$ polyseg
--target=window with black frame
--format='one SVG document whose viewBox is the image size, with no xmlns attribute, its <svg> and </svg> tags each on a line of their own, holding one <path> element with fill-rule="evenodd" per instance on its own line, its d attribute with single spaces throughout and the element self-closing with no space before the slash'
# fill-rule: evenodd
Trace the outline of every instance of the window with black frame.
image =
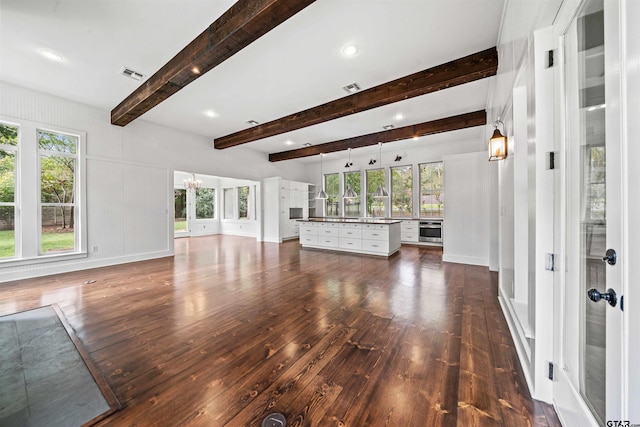
<svg viewBox="0 0 640 427">
<path fill-rule="evenodd" d="M 328 174 L 324 175 L 324 188 L 326 193 L 328 197 L 325 201 L 325 216 L 335 217 L 339 216 L 340 208 L 340 181 L 338 172 L 333 174 Z"/>
<path fill-rule="evenodd" d="M 373 195 L 379 185 L 386 187 L 385 182 L 385 176 L 384 169 L 366 170 L 367 194 L 367 215 L 370 217 L 384 217 L 387 209 L 388 197 L 377 198 Z"/>
<path fill-rule="evenodd" d="M 348 172 L 344 173 L 344 189 L 351 188 L 359 197 L 351 198 L 344 198 L 344 217 L 357 217 L 361 216 L 361 174 L 359 170 L 355 172 Z"/>
<path fill-rule="evenodd" d="M 444 179 L 443 166 L 443 162 L 434 162 L 432 163 L 420 164 L 420 198 L 419 202 L 420 208 L 420 218 L 443 218 L 444 212 L 444 194 L 443 183 Z"/>
<path fill-rule="evenodd" d="M 412 166 L 401 166 L 397 167 L 391 167 L 391 217 L 398 218 L 411 218 L 413 210 L 413 185 Z"/>
</svg>

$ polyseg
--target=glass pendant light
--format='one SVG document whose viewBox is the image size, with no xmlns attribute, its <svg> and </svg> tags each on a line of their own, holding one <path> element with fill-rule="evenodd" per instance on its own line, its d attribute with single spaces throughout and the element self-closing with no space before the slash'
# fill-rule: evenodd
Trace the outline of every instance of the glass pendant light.
<svg viewBox="0 0 640 427">
<path fill-rule="evenodd" d="M 317 193 L 315 198 L 325 200 L 323 199 L 328 199 L 328 196 L 326 192 L 323 188 L 323 179 L 324 181 L 323 170 L 322 161 L 324 154 L 320 152 L 321 168 L 321 178 L 320 183 L 321 181 L 320 191 Z"/>
<path fill-rule="evenodd" d="M 357 198 L 358 196 L 356 192 L 352 189 L 350 185 L 347 185 L 347 188 L 343 196 L 343 198 Z M 348 171 L 349 173 L 350 171 L 350 167 L 352 164 L 350 160 L 350 158 L 351 148 L 348 149 L 349 155 L 349 159 L 347 163 Z"/>
<path fill-rule="evenodd" d="M 375 191 L 374 190 L 373 197 L 376 198 L 382 198 L 389 197 L 389 195 L 388 191 L 384 188 L 382 184 L 379 184 Z M 382 143 L 380 142 L 378 143 L 379 147 L 379 161 L 381 169 L 382 169 L 381 156 L 381 149 Z M 384 169 L 383 171 L 383 178 L 384 176 Z"/>
</svg>

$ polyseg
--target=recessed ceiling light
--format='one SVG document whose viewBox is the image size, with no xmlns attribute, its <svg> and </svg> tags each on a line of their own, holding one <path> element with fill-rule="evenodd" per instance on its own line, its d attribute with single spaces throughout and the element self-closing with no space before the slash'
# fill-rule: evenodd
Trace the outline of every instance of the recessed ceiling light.
<svg viewBox="0 0 640 427">
<path fill-rule="evenodd" d="M 39 52 L 41 55 L 50 60 L 58 62 L 62 62 L 64 60 L 63 56 L 53 51 L 45 49 L 41 49 Z"/>
<path fill-rule="evenodd" d="M 128 77 L 137 81 L 141 81 L 144 77 L 144 75 L 143 74 L 133 70 L 126 67 L 123 67 L 121 71 L 120 72 L 123 76 Z"/>
<path fill-rule="evenodd" d="M 289 146 L 294 144 L 294 142 L 290 140 L 286 140 L 288 141 L 285 141 L 285 144 Z"/>
<path fill-rule="evenodd" d="M 217 114 L 212 110 L 208 110 L 203 113 L 208 117 L 212 118 L 217 116 Z"/>
<path fill-rule="evenodd" d="M 415 136 L 411 139 L 414 141 L 420 140 L 419 139 L 419 137 L 417 136 Z"/>
<path fill-rule="evenodd" d="M 310 143 L 304 143 L 303 146 L 308 147 L 312 146 L 312 144 Z"/>
<path fill-rule="evenodd" d="M 254 120 L 248 120 L 246 123 L 250 125 L 254 126 L 259 124 L 260 123 Z"/>
<path fill-rule="evenodd" d="M 191 70 L 193 74 L 200 74 L 200 70 L 197 66 L 193 66 Z"/>
<path fill-rule="evenodd" d="M 398 121 L 403 120 L 405 117 L 403 113 L 397 113 L 396 115 L 395 113 L 394 119 Z"/>
<path fill-rule="evenodd" d="M 352 44 L 347 44 L 349 45 L 345 45 L 342 49 L 342 53 L 346 56 L 349 57 L 353 56 L 357 54 L 358 50 L 357 46 L 356 46 Z"/>
<path fill-rule="evenodd" d="M 344 91 L 350 94 L 356 93 L 357 92 L 361 90 L 361 88 L 357 82 L 353 82 L 355 83 L 352 83 L 342 87 Z"/>
</svg>

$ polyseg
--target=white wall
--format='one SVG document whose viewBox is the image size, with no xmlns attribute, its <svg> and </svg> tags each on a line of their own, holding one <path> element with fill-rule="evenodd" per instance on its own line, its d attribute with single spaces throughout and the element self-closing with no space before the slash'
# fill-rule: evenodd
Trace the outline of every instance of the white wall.
<svg viewBox="0 0 640 427">
<path fill-rule="evenodd" d="M 511 133 L 510 119 L 506 113 L 511 105 L 512 91 L 520 66 L 524 60 L 529 40 L 535 30 L 552 24 L 563 0 L 526 1 L 520 0 L 506 0 L 502 16 L 500 33 L 497 41 L 498 59 L 498 71 L 496 76 L 492 81 L 487 103 L 487 141 L 494 129 L 489 125 L 500 117 L 507 127 L 507 134 Z"/>
<path fill-rule="evenodd" d="M 545 54 L 550 48 L 546 39 L 537 46 L 534 59 L 534 31 L 552 25 L 563 1 L 554 0 L 535 2 L 506 0 L 498 43 L 499 66 L 497 75 L 493 80 L 487 103 L 488 123 L 499 119 L 504 122 L 503 134 L 515 136 L 511 163 L 501 168 L 499 191 L 501 195 L 501 226 L 514 226 L 515 234 L 502 233 L 504 238 L 515 240 L 507 242 L 501 238 L 501 259 L 510 261 L 514 259 L 504 252 L 512 246 L 515 257 L 515 293 L 511 286 L 514 266 L 500 265 L 500 282 L 501 302 L 515 342 L 532 395 L 539 399 L 551 402 L 551 382 L 544 378 L 546 363 L 551 360 L 552 345 L 548 331 L 552 329 L 553 301 L 548 300 L 552 283 L 550 274 L 544 270 L 544 252 L 552 252 L 553 234 L 548 219 L 552 212 L 548 198 L 552 186 L 549 181 L 551 173 L 544 170 L 544 155 L 553 148 L 553 82 L 544 69 Z M 513 188 L 515 214 L 514 222 L 510 212 L 505 215 L 504 209 L 512 206 L 508 197 L 502 197 Z M 516 301 L 524 303 L 524 313 L 516 315 L 509 301 Z M 531 325 L 533 330 L 526 337 L 522 325 Z M 487 125 L 487 139 L 493 129 Z M 504 179 L 515 179 L 507 184 Z M 514 115 L 520 118 L 514 124 Z"/>
<path fill-rule="evenodd" d="M 57 126 L 87 132 L 87 228 L 88 248 L 97 247 L 97 252 L 89 252 L 86 258 L 29 265 L 4 266 L 0 270 L 0 281 L 5 281 L 165 256 L 173 255 L 172 194 L 174 169 L 201 174 L 259 181 L 265 176 L 282 176 L 291 179 L 305 180 L 308 173 L 304 165 L 293 162 L 269 163 L 266 154 L 240 147 L 224 150 L 213 150 L 211 138 L 159 126 L 139 119 L 124 127 L 111 126 L 109 112 L 68 100 L 6 83 L 0 81 L 0 115 L 17 119 L 29 120 L 51 127 Z M 255 236 L 258 232 L 256 225 L 249 233 Z"/>
<path fill-rule="evenodd" d="M 444 245 L 443 250 L 443 261 L 488 266 L 489 262 L 489 198 L 489 163 L 487 157 L 487 152 L 481 152 L 447 156 L 444 159 L 445 197 L 445 216 L 443 226 Z"/>
</svg>

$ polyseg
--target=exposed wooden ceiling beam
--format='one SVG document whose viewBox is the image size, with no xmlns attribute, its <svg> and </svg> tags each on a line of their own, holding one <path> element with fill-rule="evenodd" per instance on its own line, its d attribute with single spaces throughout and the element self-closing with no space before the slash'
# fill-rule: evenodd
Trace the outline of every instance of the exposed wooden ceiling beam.
<svg viewBox="0 0 640 427">
<path fill-rule="evenodd" d="M 181 89 L 238 52 L 315 1 L 316 0 L 239 0 L 159 70 L 111 111 L 111 124 L 124 126 L 151 109 Z"/>
<path fill-rule="evenodd" d="M 497 71 L 498 63 L 497 49 L 494 47 L 441 65 L 440 65 L 403 77 L 345 97 L 244 130 L 218 138 L 214 140 L 214 147 L 218 149 L 228 148 L 324 122 L 418 96 L 477 80 L 495 75 Z"/>
<path fill-rule="evenodd" d="M 273 162 L 293 159 L 346 150 L 350 148 L 356 148 L 391 142 L 456 130 L 484 125 L 486 124 L 486 110 L 480 110 L 474 112 L 453 116 L 432 121 L 350 138 L 316 145 L 308 147 L 276 153 L 269 154 L 269 161 Z"/>
</svg>

